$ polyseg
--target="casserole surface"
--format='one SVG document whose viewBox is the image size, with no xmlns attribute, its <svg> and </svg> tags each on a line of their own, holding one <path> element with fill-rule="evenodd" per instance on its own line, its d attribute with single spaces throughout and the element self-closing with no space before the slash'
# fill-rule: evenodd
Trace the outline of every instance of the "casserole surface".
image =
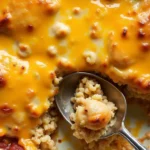
<svg viewBox="0 0 150 150">
<path fill-rule="evenodd" d="M 17 137 L 21 146 L 26 147 L 35 147 L 39 144 L 32 142 L 32 130 L 41 124 L 41 118 L 53 105 L 53 97 L 58 91 L 56 80 L 57 75 L 63 75 L 66 73 L 77 71 L 92 71 L 103 74 L 111 79 L 115 83 L 128 86 L 129 88 L 138 93 L 148 95 L 150 94 L 150 73 L 149 69 L 150 65 L 149 58 L 150 60 L 150 2 L 145 0 L 141 1 L 137 1 L 117 0 L 113 1 L 105 0 L 75 0 L 77 1 L 66 0 L 1 0 L 0 5 L 0 100 L 0 136 L 5 136 Z"/>
</svg>

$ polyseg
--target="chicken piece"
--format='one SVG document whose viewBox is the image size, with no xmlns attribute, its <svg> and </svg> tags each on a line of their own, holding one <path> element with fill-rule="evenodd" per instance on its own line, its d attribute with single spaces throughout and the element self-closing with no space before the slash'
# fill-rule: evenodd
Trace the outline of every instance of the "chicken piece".
<svg viewBox="0 0 150 150">
<path fill-rule="evenodd" d="M 76 110 L 76 123 L 83 127 L 85 127 L 92 130 L 99 130 L 105 127 L 110 121 L 112 117 L 111 115 L 111 111 L 107 105 L 102 102 L 94 100 L 85 100 L 83 104 L 81 105 L 83 106 L 78 106 Z"/>
</svg>

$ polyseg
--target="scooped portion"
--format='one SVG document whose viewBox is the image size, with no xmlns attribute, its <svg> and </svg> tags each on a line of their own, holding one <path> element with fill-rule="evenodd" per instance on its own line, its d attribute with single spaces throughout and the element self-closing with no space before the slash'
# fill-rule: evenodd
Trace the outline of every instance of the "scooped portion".
<svg viewBox="0 0 150 150">
<path fill-rule="evenodd" d="M 114 103 L 109 101 L 108 100 L 106 96 L 104 94 L 100 84 L 94 79 L 92 79 L 88 77 L 84 77 L 80 82 L 77 88 L 74 97 L 70 100 L 73 104 L 75 112 L 70 115 L 71 122 L 72 120 L 73 122 L 72 129 L 74 132 L 74 136 L 78 138 L 79 139 L 83 139 L 88 143 L 93 142 L 91 141 L 96 141 L 102 136 L 106 135 L 108 129 L 114 125 L 116 120 L 115 115 L 115 113 L 117 109 Z"/>
</svg>

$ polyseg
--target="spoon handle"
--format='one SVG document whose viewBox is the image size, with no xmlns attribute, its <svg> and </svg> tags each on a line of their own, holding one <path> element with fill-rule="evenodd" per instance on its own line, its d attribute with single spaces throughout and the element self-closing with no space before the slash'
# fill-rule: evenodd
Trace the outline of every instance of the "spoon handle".
<svg viewBox="0 0 150 150">
<path fill-rule="evenodd" d="M 136 150 L 148 150 L 140 144 L 131 134 L 125 127 L 124 123 L 122 123 L 122 127 L 120 131 L 119 132 L 120 136 L 121 135 L 129 141 L 127 142 L 131 142 L 130 143 L 135 149 Z"/>
</svg>

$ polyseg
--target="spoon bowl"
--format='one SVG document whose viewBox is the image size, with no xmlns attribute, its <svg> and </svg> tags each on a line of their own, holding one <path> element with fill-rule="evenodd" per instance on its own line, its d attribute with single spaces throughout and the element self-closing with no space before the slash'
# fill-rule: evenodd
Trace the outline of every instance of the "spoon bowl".
<svg viewBox="0 0 150 150">
<path fill-rule="evenodd" d="M 108 100 L 112 102 L 116 105 L 117 109 L 115 116 L 116 116 L 116 121 L 113 127 L 109 128 L 106 134 L 106 135 L 100 137 L 100 139 L 106 138 L 115 134 L 119 134 L 126 138 L 134 147 L 137 150 L 146 150 L 128 131 L 125 127 L 124 124 L 125 117 L 126 115 L 127 105 L 126 100 L 124 96 L 120 90 L 118 89 L 112 84 L 99 76 L 92 73 L 84 72 L 77 72 L 68 75 L 64 77 L 59 86 L 59 92 L 57 96 L 56 94 L 56 103 L 58 107 L 59 110 L 68 123 L 72 124 L 71 120 L 70 119 L 70 115 L 73 111 L 74 113 L 73 107 L 71 103 L 71 98 L 75 96 L 74 95 L 76 89 L 78 85 L 80 80 L 84 77 L 90 77 L 97 80 L 97 81 L 101 86 L 104 93 L 104 95 L 106 95 Z"/>
<path fill-rule="evenodd" d="M 60 84 L 59 88 L 59 93 L 56 97 L 56 102 L 59 109 L 59 110 L 65 119 L 71 124 L 73 124 L 72 123 L 70 119 L 70 114 L 74 111 L 70 100 L 74 95 L 76 89 L 81 79 L 86 76 L 89 77 L 96 79 L 99 84 L 100 84 L 105 95 L 107 96 L 108 100 L 114 103 L 118 109 L 116 113 L 116 120 L 117 118 L 115 125 L 111 128 L 108 131 L 106 135 L 101 137 L 102 138 L 104 138 L 114 134 L 120 129 L 123 121 L 124 121 L 126 114 L 127 105 L 126 104 L 126 100 L 124 96 L 114 85 L 100 77 L 94 74 L 85 72 L 77 72 L 72 74 L 71 74 L 64 77 L 64 78 Z"/>
</svg>

